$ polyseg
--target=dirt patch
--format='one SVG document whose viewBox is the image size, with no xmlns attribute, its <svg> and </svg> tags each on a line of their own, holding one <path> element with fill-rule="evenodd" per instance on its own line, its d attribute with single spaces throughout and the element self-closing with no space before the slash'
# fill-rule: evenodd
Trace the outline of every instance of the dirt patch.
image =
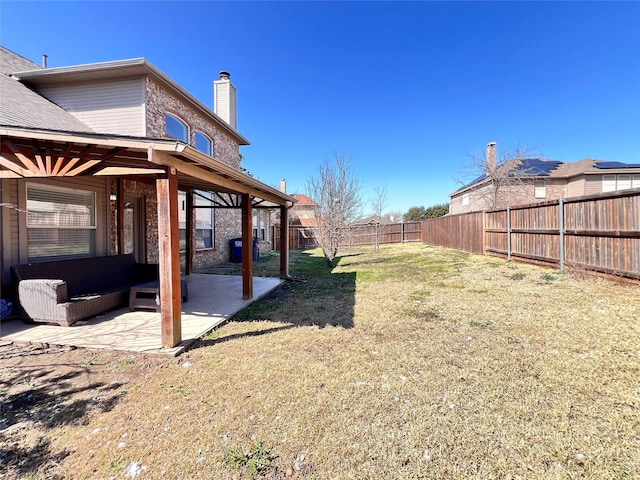
<svg viewBox="0 0 640 480">
<path fill-rule="evenodd" d="M 127 392 L 127 387 L 130 382 L 175 359 L 122 352 L 102 351 L 44 344 L 30 344 L 0 341 L 0 459 L 0 471 L 6 472 L 7 478 L 19 478 L 36 472 L 44 478 L 55 478 L 54 467 L 66 457 L 67 452 L 51 452 L 48 431 L 65 425 L 83 425 L 89 423 L 91 418 L 111 410 Z"/>
</svg>

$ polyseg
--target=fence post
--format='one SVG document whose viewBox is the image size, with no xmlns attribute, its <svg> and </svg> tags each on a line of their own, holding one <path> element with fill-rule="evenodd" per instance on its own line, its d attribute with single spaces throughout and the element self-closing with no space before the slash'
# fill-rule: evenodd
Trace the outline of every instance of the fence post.
<svg viewBox="0 0 640 480">
<path fill-rule="evenodd" d="M 404 222 L 401 222 L 401 244 L 404 243 Z"/>
<path fill-rule="evenodd" d="M 511 260 L 511 225 L 510 206 L 507 206 L 507 256 L 508 260 Z"/>
<path fill-rule="evenodd" d="M 483 210 L 482 215 L 482 245 L 481 247 L 482 255 L 486 255 L 486 247 L 487 239 L 486 241 L 487 235 L 486 229 L 487 219 L 487 212 Z"/>
<path fill-rule="evenodd" d="M 563 271 L 565 270 L 565 238 L 564 215 L 564 201 L 562 197 L 559 200 L 559 252 L 560 270 Z"/>
</svg>

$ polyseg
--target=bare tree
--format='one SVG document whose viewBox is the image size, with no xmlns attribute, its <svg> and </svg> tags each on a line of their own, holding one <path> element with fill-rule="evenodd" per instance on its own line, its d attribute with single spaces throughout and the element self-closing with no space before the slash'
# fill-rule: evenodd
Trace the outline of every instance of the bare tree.
<svg viewBox="0 0 640 480">
<path fill-rule="evenodd" d="M 382 186 L 375 187 L 374 192 L 374 197 L 371 202 L 373 211 L 373 213 L 376 217 L 376 234 L 374 248 L 374 252 L 379 252 L 380 247 L 379 242 L 380 225 L 384 209 L 386 206 L 388 198 L 386 185 Z"/>
<path fill-rule="evenodd" d="M 535 171 L 525 166 L 524 160 L 532 157 L 536 152 L 535 148 L 519 145 L 503 151 L 498 156 L 496 143 L 492 142 L 487 145 L 486 153 L 469 154 L 471 161 L 465 168 L 463 179 L 456 180 L 463 185 L 468 185 L 476 182 L 478 186 L 473 192 L 476 202 L 483 203 L 485 208 L 491 209 L 500 207 L 501 192 L 508 187 L 522 185 L 530 181 L 536 175 Z M 469 178 L 475 178 L 470 183 Z"/>
<path fill-rule="evenodd" d="M 348 226 L 360 216 L 362 204 L 360 191 L 361 185 L 350 165 L 350 159 L 343 154 L 334 153 L 334 163 L 327 159 L 321 164 L 315 177 L 310 177 L 307 182 L 307 190 L 309 197 L 313 199 L 316 204 L 315 212 L 317 240 L 321 247 L 329 268 L 333 267 L 340 245 L 344 238 Z"/>
</svg>

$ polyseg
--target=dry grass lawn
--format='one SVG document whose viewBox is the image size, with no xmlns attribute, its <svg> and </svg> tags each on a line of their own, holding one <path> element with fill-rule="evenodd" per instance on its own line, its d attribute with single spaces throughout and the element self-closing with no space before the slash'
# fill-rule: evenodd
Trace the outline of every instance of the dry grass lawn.
<svg viewBox="0 0 640 480">
<path fill-rule="evenodd" d="M 293 253 L 291 274 L 303 281 L 291 282 L 283 295 L 257 302 L 177 359 L 170 360 L 130 383 L 112 408 L 48 430 L 52 451 L 60 460 L 22 478 L 117 479 L 125 478 L 158 479 L 294 478 L 301 479 L 640 479 L 640 288 L 598 278 L 571 275 L 544 268 L 418 244 L 383 247 L 378 255 L 369 249 L 345 252 L 332 273 L 317 252 Z"/>
</svg>

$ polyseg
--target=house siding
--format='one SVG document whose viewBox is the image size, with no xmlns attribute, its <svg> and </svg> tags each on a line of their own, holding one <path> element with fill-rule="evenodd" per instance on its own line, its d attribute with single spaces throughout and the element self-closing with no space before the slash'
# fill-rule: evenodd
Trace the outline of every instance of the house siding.
<svg viewBox="0 0 640 480">
<path fill-rule="evenodd" d="M 574 178 L 569 181 L 567 187 L 567 197 L 572 197 L 581 196 L 585 195 L 586 182 L 584 176 L 579 176 L 581 177 Z"/>
<path fill-rule="evenodd" d="M 1 203 L 9 206 L 2 207 L 2 273 L 1 282 L 4 286 L 10 282 L 9 266 L 19 263 L 20 254 L 19 249 L 19 211 L 17 210 L 18 204 L 18 191 L 17 180 L 5 180 L 2 180 L 2 194 Z"/>
<path fill-rule="evenodd" d="M 44 87 L 39 89 L 40 93 L 73 115 L 95 131 L 99 133 L 105 133 L 136 136 L 145 136 L 145 83 L 143 78 L 131 78 L 120 80 L 112 80 L 105 82 Z"/>
<path fill-rule="evenodd" d="M 589 175 L 585 177 L 585 186 L 584 195 L 598 194 L 602 192 L 602 183 L 603 175 Z"/>
</svg>

